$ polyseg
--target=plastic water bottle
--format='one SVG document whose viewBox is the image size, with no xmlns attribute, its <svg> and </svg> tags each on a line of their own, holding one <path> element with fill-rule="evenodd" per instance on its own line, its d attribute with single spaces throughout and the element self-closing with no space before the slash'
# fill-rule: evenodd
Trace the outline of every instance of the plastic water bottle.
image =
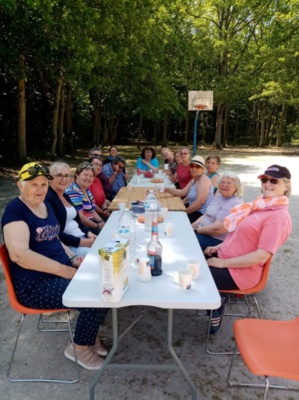
<svg viewBox="0 0 299 400">
<path fill-rule="evenodd" d="M 144 202 L 145 214 L 145 221 L 144 225 L 145 231 L 151 231 L 153 218 L 156 214 L 158 209 L 158 202 L 155 194 L 153 190 L 149 190 L 147 194 L 146 198 Z"/>
<path fill-rule="evenodd" d="M 126 238 L 129 239 L 130 255 L 130 259 L 131 263 L 135 263 L 136 259 L 136 230 L 135 219 L 131 213 L 130 212 L 128 208 L 125 208 L 125 210 L 119 219 L 118 228 L 118 232 L 120 237 Z"/>
</svg>

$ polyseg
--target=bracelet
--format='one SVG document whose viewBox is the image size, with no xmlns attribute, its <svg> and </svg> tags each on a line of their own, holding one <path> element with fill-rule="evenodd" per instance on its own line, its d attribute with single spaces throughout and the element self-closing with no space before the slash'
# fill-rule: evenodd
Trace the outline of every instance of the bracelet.
<svg viewBox="0 0 299 400">
<path fill-rule="evenodd" d="M 104 211 L 105 211 L 109 208 L 105 208 L 103 209 L 101 210 Z"/>
<path fill-rule="evenodd" d="M 72 256 L 69 260 L 70 260 L 71 263 L 72 261 L 72 260 L 76 258 L 78 256 L 76 255 Z"/>
<path fill-rule="evenodd" d="M 97 226 L 99 229 L 99 224 L 104 221 L 102 220 L 98 222 L 97 221 Z"/>
</svg>

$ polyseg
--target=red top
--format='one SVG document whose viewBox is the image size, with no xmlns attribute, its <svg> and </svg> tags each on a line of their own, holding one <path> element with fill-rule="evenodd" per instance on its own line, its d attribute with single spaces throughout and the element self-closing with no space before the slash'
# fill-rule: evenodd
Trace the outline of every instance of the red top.
<svg viewBox="0 0 299 400">
<path fill-rule="evenodd" d="M 95 177 L 94 181 L 90 187 L 89 188 L 92 193 L 93 194 L 96 205 L 100 207 L 104 202 L 106 199 L 102 184 L 99 178 Z"/>
<path fill-rule="evenodd" d="M 179 164 L 176 173 L 177 173 L 177 177 L 180 188 L 182 189 L 191 181 L 192 177 L 190 173 L 190 169 L 189 165 L 187 165 Z"/>
</svg>

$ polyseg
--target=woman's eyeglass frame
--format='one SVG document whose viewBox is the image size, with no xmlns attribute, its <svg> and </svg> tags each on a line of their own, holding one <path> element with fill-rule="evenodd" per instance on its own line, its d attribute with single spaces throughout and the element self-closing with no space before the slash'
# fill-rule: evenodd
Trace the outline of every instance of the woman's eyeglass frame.
<svg viewBox="0 0 299 400">
<path fill-rule="evenodd" d="M 55 178 L 61 179 L 65 178 L 66 179 L 70 179 L 71 175 L 70 174 L 66 174 L 64 175 L 60 173 L 53 175 Z"/>
</svg>

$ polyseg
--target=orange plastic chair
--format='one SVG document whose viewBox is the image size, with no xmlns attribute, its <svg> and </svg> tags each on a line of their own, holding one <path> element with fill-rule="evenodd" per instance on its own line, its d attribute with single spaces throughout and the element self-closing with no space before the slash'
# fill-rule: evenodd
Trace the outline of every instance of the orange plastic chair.
<svg viewBox="0 0 299 400">
<path fill-rule="evenodd" d="M 299 388 L 277 385 L 270 385 L 268 377 L 269 376 L 299 381 L 299 317 L 290 321 L 280 321 L 253 319 L 249 319 L 237 320 L 234 324 L 234 330 L 236 345 L 229 369 L 227 380 L 229 386 L 254 387 L 264 387 L 264 400 L 266 399 L 269 388 L 293 390 L 299 390 Z M 253 374 L 265 377 L 265 384 L 243 383 L 229 380 L 230 379 L 237 346 L 244 361 L 248 368 Z"/>
<path fill-rule="evenodd" d="M 256 295 L 264 289 L 267 283 L 268 279 L 272 256 L 270 256 L 264 266 L 260 282 L 252 288 L 240 290 L 219 290 L 220 294 L 227 294 L 231 295 L 240 296 L 241 295 L 245 297 L 245 302 L 247 306 L 248 310 L 248 314 L 225 314 L 225 316 L 238 316 L 245 317 L 249 316 L 251 312 L 250 307 L 247 296 L 252 296 L 255 302 L 256 307 L 258 311 L 259 317 L 262 318 L 261 311 L 257 300 Z M 221 352 L 211 351 L 208 347 L 210 339 L 210 332 L 209 334 L 211 324 L 212 314 L 211 312 L 209 321 L 208 332 L 206 342 L 206 353 L 213 355 L 224 355 L 233 354 L 232 351 Z"/>
<path fill-rule="evenodd" d="M 20 304 L 16 296 L 11 277 L 9 265 L 9 258 L 7 250 L 5 244 L 3 243 L 0 248 L 0 258 L 4 272 L 6 280 L 7 291 L 10 304 L 13 309 L 23 315 L 20 322 L 20 326 L 14 346 L 9 366 L 7 373 L 7 377 L 9 381 L 16 382 L 41 382 L 64 383 L 75 383 L 79 381 L 79 371 L 77 363 L 76 364 L 77 378 L 70 380 L 50 379 L 38 378 L 13 378 L 10 376 L 10 372 L 18 342 L 21 331 L 23 324 L 26 315 L 40 315 L 40 316 L 44 313 L 65 313 L 67 317 L 68 329 L 70 336 L 71 341 L 73 344 L 73 338 L 69 313 L 70 310 L 66 309 L 45 310 L 41 309 L 35 309 L 24 306 Z M 49 331 L 56 331 L 60 332 L 63 330 L 46 330 Z M 30 358 L 28 355 L 28 359 Z"/>
</svg>

